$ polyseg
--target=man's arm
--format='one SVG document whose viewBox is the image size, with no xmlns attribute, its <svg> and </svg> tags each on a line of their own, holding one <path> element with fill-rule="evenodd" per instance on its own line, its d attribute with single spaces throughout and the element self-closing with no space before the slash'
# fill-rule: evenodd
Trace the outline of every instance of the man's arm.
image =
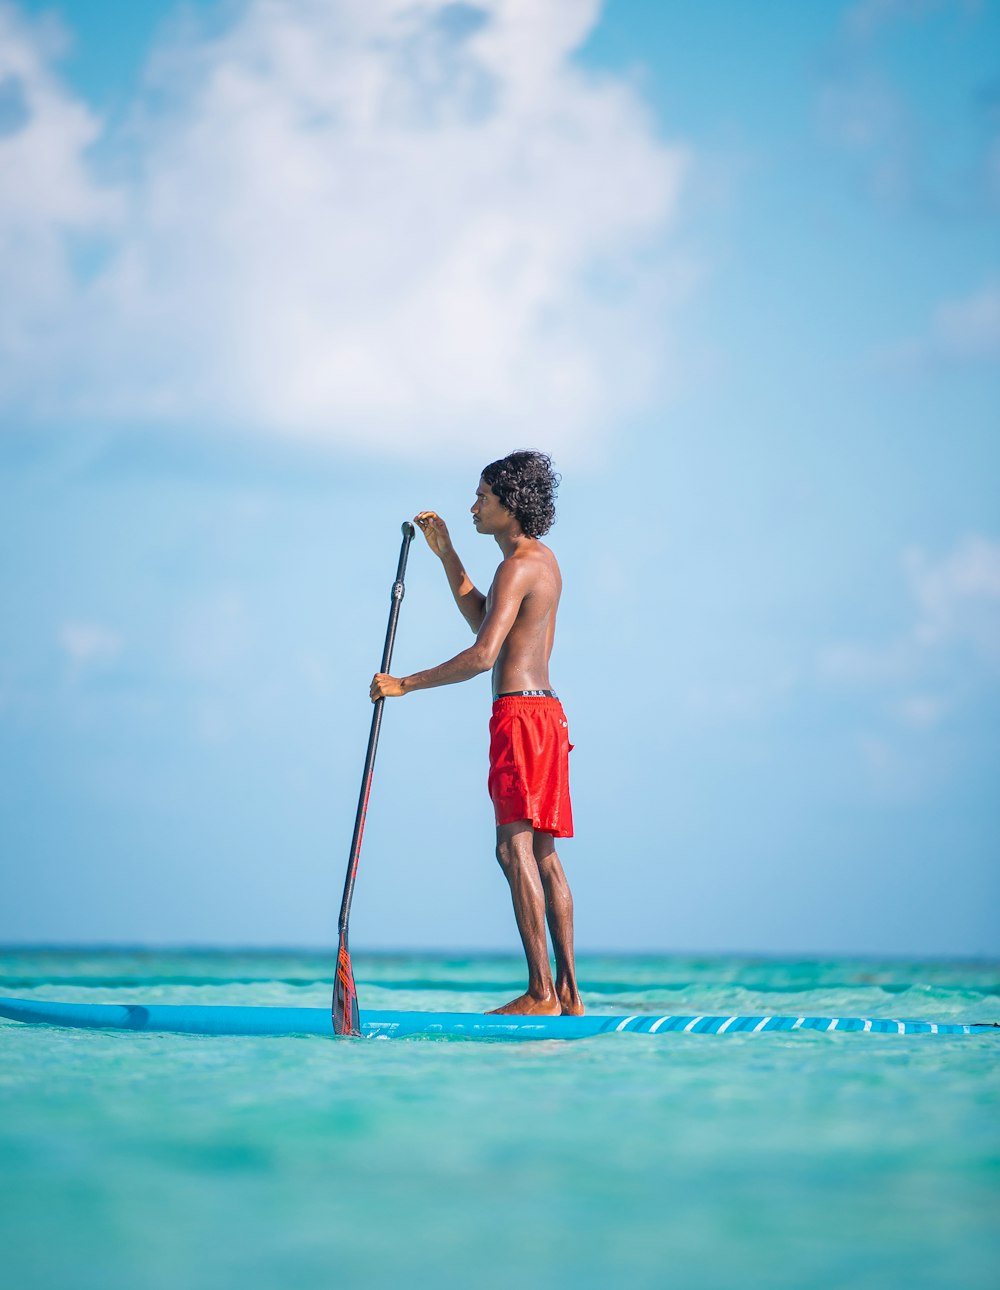
<svg viewBox="0 0 1000 1290">
<path fill-rule="evenodd" d="M 386 674 L 376 674 L 370 688 L 371 699 L 398 697 L 413 691 L 465 681 L 492 668 L 515 621 L 525 596 L 529 591 L 529 576 L 521 561 L 506 560 L 501 564 L 493 584 L 493 597 L 490 610 L 485 615 L 474 644 L 443 664 L 402 678 L 396 678 Z"/>
<path fill-rule="evenodd" d="M 441 560 L 453 596 L 460 611 L 473 631 L 479 633 L 484 621 L 486 597 L 476 588 L 467 574 L 454 548 L 445 522 L 434 511 L 423 511 L 414 518 L 424 535 L 430 548 Z"/>
</svg>

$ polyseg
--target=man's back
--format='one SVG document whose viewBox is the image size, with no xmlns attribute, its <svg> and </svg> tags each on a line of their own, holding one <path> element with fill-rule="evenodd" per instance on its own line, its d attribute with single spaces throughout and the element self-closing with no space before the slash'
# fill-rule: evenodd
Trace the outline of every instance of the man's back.
<svg viewBox="0 0 1000 1290">
<path fill-rule="evenodd" d="M 546 545 L 536 539 L 519 546 L 501 563 L 487 597 L 487 614 L 493 606 L 495 594 L 504 594 L 507 587 L 521 596 L 516 615 L 495 662 L 492 675 L 494 693 L 550 688 L 548 665 L 554 641 L 557 611 L 562 587 L 561 575 L 555 556 Z"/>
</svg>

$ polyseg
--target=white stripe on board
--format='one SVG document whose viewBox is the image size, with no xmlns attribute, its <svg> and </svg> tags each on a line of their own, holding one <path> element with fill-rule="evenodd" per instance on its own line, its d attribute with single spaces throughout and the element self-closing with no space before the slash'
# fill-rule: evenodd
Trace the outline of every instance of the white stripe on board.
<svg viewBox="0 0 1000 1290">
<path fill-rule="evenodd" d="M 782 1029 L 797 1030 L 806 1027 L 820 1029 L 826 1032 L 836 1031 L 849 1023 L 864 1033 L 871 1033 L 876 1026 L 904 1035 L 908 1033 L 908 1022 L 896 1019 L 878 1020 L 849 1017 L 824 1018 L 800 1016 L 794 1019 L 780 1018 Z M 735 1026 L 743 1026 L 751 1018 L 736 1014 L 721 1018 L 707 1014 L 700 1014 L 689 1019 L 681 1029 L 681 1033 L 691 1033 L 706 1021 L 719 1023 L 711 1033 L 722 1035 Z M 664 1014 L 653 1019 L 647 1014 L 633 1014 L 620 1019 L 613 1029 L 618 1032 L 625 1031 L 640 1021 L 650 1022 L 646 1033 L 654 1034 L 667 1025 L 681 1019 L 677 1014 Z M 973 1033 L 973 1026 L 949 1026 L 929 1021 L 924 1023 L 928 1032 L 933 1034 L 952 1033 Z M 757 1019 L 750 1033 L 765 1031 L 775 1020 L 773 1014 Z M 915 1029 L 914 1033 L 923 1033 Z"/>
</svg>

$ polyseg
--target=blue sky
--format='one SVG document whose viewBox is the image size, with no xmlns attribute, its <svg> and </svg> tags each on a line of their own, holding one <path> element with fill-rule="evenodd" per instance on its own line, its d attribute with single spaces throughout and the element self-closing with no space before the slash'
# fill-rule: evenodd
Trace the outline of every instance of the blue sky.
<svg viewBox="0 0 1000 1290">
<path fill-rule="evenodd" d="M 497 552 L 466 523 L 480 466 L 517 446 L 547 447 L 564 477 L 552 540 L 567 582 L 552 674 L 570 714 L 577 837 L 561 849 L 574 886 L 582 949 L 996 955 L 1000 872 L 1000 452 L 1000 9 L 984 3 L 884 0 L 819 5 L 566 0 L 550 3 L 14 3 L 0 6 L 0 457 L 0 811 L 5 877 L 0 942 L 325 945 L 333 940 L 401 520 L 428 506 L 444 514 L 477 581 L 488 584 Z M 485 792 L 486 678 L 388 707 L 351 928 L 355 947 L 517 947 Z M 455 654 L 467 641 L 435 560 L 420 546 L 411 560 L 395 670 L 414 671 Z"/>
</svg>

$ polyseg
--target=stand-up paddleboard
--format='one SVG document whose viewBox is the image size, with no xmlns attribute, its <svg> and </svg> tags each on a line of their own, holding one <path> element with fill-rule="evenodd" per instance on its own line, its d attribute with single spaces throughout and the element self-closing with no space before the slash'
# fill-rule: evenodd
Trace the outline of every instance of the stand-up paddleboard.
<svg viewBox="0 0 1000 1290">
<path fill-rule="evenodd" d="M 721 1035 L 739 1033 L 810 1031 L 898 1034 L 970 1035 L 996 1029 L 996 1023 L 957 1024 L 925 1021 L 844 1017 L 747 1016 L 650 1014 L 537 1017 L 533 1016 L 361 1010 L 360 1031 L 365 1038 L 433 1037 L 531 1040 L 576 1039 L 621 1032 L 662 1035 L 685 1033 Z M 209 1035 L 257 1035 L 266 1036 L 334 1035 L 330 1012 L 327 1008 L 258 1006 L 64 1003 L 0 997 L 0 1016 L 20 1022 L 66 1027 Z"/>
</svg>

